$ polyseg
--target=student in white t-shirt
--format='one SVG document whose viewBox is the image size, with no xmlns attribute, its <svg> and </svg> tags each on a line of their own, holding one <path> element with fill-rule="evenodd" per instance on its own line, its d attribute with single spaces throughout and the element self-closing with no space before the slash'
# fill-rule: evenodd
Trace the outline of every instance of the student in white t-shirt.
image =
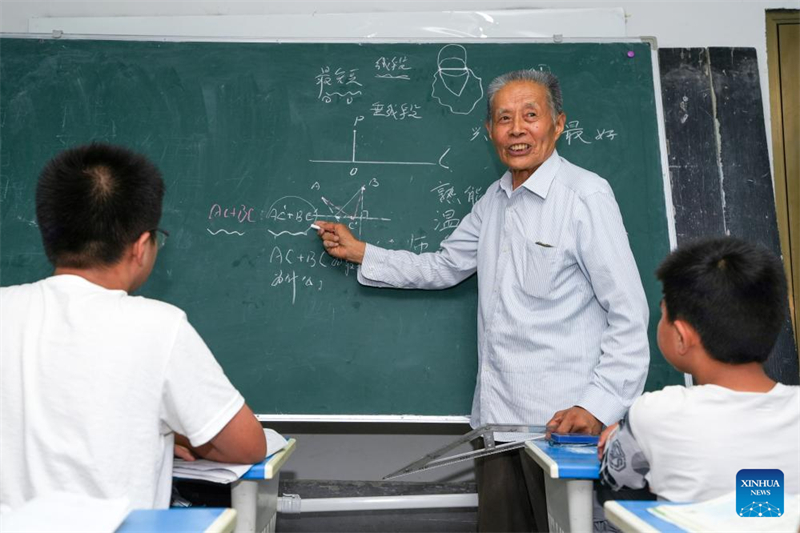
<svg viewBox="0 0 800 533">
<path fill-rule="evenodd" d="M 173 450 L 185 457 L 196 455 L 218 461 L 242 463 L 260 462 L 267 452 L 262 427 L 181 310 L 167 303 L 129 295 L 147 280 L 167 233 L 158 228 L 165 188 L 159 170 L 146 159 L 126 149 L 101 143 L 66 150 L 49 162 L 41 174 L 36 191 L 36 212 L 46 254 L 55 267 L 54 275 L 36 283 L 0 288 L 0 415 L 3 424 L 0 442 L 0 504 L 13 508 L 54 489 L 104 498 L 127 496 L 134 508 L 166 508 L 170 503 Z"/>
<path fill-rule="evenodd" d="M 659 498 L 678 502 L 703 501 L 736 491 L 736 473 L 742 469 L 780 469 L 784 474 L 785 494 L 800 493 L 800 387 L 775 383 L 762 369 L 784 324 L 787 301 L 786 282 L 780 260 L 766 249 L 732 238 L 718 238 L 683 246 L 668 256 L 656 272 L 663 285 L 662 316 L 658 326 L 658 345 L 666 360 L 679 371 L 693 375 L 694 387 L 673 386 L 645 394 L 636 400 L 622 421 L 607 428 L 601 436 L 599 451 L 602 457 L 601 480 L 611 487 L 648 488 Z"/>
</svg>

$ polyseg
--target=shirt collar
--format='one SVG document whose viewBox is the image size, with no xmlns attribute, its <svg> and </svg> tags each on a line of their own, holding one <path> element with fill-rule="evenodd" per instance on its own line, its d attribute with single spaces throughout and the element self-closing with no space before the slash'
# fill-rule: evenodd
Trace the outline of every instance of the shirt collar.
<svg viewBox="0 0 800 533">
<path fill-rule="evenodd" d="M 550 187 L 560 166 L 560 158 L 556 149 L 551 155 L 521 186 L 543 198 L 546 198 Z M 510 197 L 513 191 L 511 172 L 507 170 L 500 180 L 500 188 Z"/>
</svg>

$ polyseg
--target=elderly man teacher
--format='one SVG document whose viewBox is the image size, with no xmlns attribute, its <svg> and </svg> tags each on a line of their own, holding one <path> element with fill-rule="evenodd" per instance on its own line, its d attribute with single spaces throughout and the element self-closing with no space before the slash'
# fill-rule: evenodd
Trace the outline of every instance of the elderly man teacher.
<svg viewBox="0 0 800 533">
<path fill-rule="evenodd" d="M 602 425 L 616 422 L 642 391 L 650 361 L 647 335 L 648 307 L 614 193 L 604 179 L 561 158 L 554 147 L 566 124 L 559 81 L 551 73 L 532 70 L 510 72 L 495 79 L 487 90 L 488 112 L 486 127 L 499 157 L 509 170 L 491 186 L 437 252 L 420 254 L 387 250 L 356 240 L 343 224 L 317 222 L 325 250 L 334 257 L 360 264 L 357 278 L 364 286 L 431 289 L 451 287 L 478 271 L 478 372 L 471 417 L 473 428 L 488 424 L 547 425 L 551 431 L 599 434 Z M 524 453 L 516 450 L 480 459 L 477 472 L 479 499 L 478 523 L 480 531 L 548 530 L 542 471 Z"/>
</svg>

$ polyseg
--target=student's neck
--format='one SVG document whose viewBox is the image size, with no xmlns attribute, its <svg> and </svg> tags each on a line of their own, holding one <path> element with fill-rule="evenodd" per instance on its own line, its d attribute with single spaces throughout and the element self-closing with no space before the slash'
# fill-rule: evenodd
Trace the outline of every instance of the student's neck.
<svg viewBox="0 0 800 533">
<path fill-rule="evenodd" d="M 131 292 L 131 284 L 126 275 L 122 272 L 120 268 L 113 267 L 103 268 L 88 268 L 84 269 L 65 267 L 57 267 L 54 272 L 54 275 L 73 275 L 81 277 L 90 282 L 110 290 L 122 290 L 127 292 Z"/>
<path fill-rule="evenodd" d="M 739 365 L 732 365 L 719 362 L 714 360 L 693 374 L 696 383 L 702 385 L 711 384 L 741 392 L 767 392 L 773 389 L 776 382 L 767 376 L 761 363 L 756 362 Z"/>
</svg>

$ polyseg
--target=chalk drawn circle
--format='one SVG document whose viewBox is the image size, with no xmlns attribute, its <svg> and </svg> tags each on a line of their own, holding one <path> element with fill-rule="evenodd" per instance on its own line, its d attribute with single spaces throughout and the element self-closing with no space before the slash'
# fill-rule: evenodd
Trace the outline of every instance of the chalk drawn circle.
<svg viewBox="0 0 800 533">
<path fill-rule="evenodd" d="M 267 232 L 272 237 L 307 235 L 311 224 L 318 218 L 317 208 L 310 201 L 298 196 L 284 196 L 275 201 L 266 210 Z"/>
</svg>

